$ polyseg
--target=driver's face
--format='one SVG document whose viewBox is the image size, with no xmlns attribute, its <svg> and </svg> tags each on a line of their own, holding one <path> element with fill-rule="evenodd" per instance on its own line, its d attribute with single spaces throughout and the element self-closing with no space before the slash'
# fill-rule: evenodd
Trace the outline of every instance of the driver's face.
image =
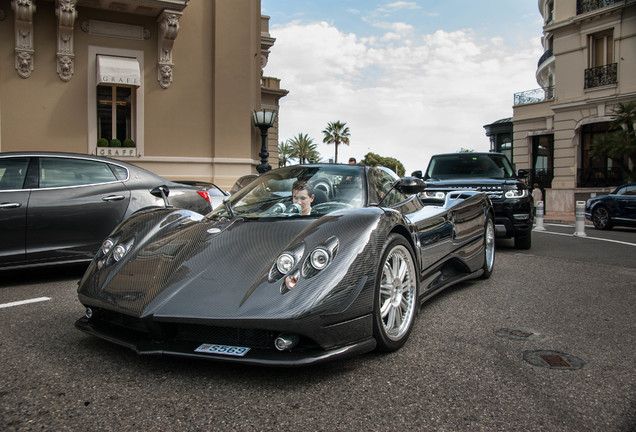
<svg viewBox="0 0 636 432">
<path fill-rule="evenodd" d="M 314 198 L 314 194 L 310 197 L 306 190 L 293 190 L 293 202 L 300 205 L 301 209 L 301 214 L 306 215 L 310 214 L 311 204 Z"/>
</svg>

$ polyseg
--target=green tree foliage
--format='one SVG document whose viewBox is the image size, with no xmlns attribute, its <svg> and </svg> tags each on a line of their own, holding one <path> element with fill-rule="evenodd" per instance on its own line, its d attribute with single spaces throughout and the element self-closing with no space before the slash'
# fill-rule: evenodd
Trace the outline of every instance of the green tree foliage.
<svg viewBox="0 0 636 432">
<path fill-rule="evenodd" d="M 346 124 L 339 121 L 329 122 L 326 129 L 321 132 L 324 134 L 323 143 L 331 144 L 335 144 L 335 152 L 334 163 L 338 163 L 338 145 L 343 144 L 349 145 L 350 141 L 350 133 L 349 128 Z"/>
<path fill-rule="evenodd" d="M 360 162 L 361 165 L 376 166 L 380 165 L 388 168 L 392 170 L 400 177 L 405 177 L 405 169 L 402 163 L 396 159 L 391 157 L 384 157 L 374 153 L 370 152 L 365 155 L 365 157 Z"/>
<path fill-rule="evenodd" d="M 300 164 L 306 163 L 310 160 L 316 162 L 320 160 L 320 155 L 317 149 L 317 144 L 314 143 L 312 138 L 305 134 L 300 133 L 295 137 L 287 141 L 291 148 L 290 157 L 297 159 Z"/>
<path fill-rule="evenodd" d="M 596 157 L 603 158 L 607 157 L 612 158 L 614 162 L 620 166 L 626 174 L 629 181 L 636 181 L 636 135 L 634 125 L 636 121 L 636 101 L 632 101 L 627 103 L 619 103 L 617 108 L 614 109 L 615 118 L 611 123 L 608 131 L 605 135 L 594 140 L 591 147 L 591 156 Z"/>
<path fill-rule="evenodd" d="M 289 163 L 291 156 L 292 152 L 292 148 L 290 144 L 281 141 L 278 145 L 278 151 L 279 167 L 283 167 L 287 165 L 287 163 Z"/>
</svg>

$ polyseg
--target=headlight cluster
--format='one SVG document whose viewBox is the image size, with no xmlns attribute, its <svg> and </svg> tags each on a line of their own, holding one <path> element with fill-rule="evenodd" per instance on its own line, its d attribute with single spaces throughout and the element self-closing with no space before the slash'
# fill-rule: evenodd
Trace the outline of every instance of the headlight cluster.
<svg viewBox="0 0 636 432">
<path fill-rule="evenodd" d="M 127 242 L 119 242 L 115 239 L 111 238 L 107 238 L 103 243 L 101 247 L 100 251 L 102 255 L 102 265 L 111 255 L 114 261 L 118 262 L 129 252 L 133 245 L 135 239 L 132 239 Z"/>
<path fill-rule="evenodd" d="M 269 273 L 269 279 L 271 283 L 284 277 L 283 283 L 281 286 L 281 293 L 285 293 L 295 287 L 301 277 L 308 278 L 314 276 L 329 265 L 333 260 L 337 252 L 339 243 L 337 237 L 330 237 L 328 240 L 312 249 L 303 260 L 305 245 L 302 243 L 280 254 L 277 258 Z M 302 262 L 302 266 L 298 265 Z"/>
<path fill-rule="evenodd" d="M 517 198 L 524 198 L 529 196 L 529 190 L 527 189 L 510 189 L 512 190 L 507 190 L 505 193 L 505 198 L 510 198 L 508 199 Z"/>
<path fill-rule="evenodd" d="M 438 199 L 442 200 L 445 199 L 446 193 L 441 191 L 425 191 L 421 193 L 422 198 L 429 199 Z"/>
</svg>

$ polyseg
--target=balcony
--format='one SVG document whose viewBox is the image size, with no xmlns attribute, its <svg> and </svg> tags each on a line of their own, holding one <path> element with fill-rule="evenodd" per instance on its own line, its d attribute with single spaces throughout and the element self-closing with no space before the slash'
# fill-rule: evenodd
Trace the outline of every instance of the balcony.
<svg viewBox="0 0 636 432">
<path fill-rule="evenodd" d="M 535 89 L 517 93 L 514 94 L 514 106 L 523 105 L 533 103 L 542 102 L 546 100 L 550 100 L 554 98 L 554 86 L 550 86 L 550 87 Z"/>
<path fill-rule="evenodd" d="M 584 88 L 586 89 L 615 84 L 617 83 L 617 63 L 614 63 L 597 67 L 585 69 L 585 81 Z"/>
<path fill-rule="evenodd" d="M 553 48 L 549 48 L 549 49 L 544 52 L 544 53 L 540 58 L 537 65 L 538 68 L 549 58 L 553 56 Z"/>
<path fill-rule="evenodd" d="M 578 15 L 608 6 L 613 5 L 621 0 L 577 0 L 577 15 Z"/>
</svg>

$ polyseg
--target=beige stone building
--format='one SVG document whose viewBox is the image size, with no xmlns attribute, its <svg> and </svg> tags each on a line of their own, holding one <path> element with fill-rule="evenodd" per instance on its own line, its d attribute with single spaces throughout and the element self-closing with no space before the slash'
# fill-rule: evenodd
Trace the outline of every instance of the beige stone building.
<svg viewBox="0 0 636 432">
<path fill-rule="evenodd" d="M 513 158 L 518 168 L 529 168 L 534 172 L 530 181 L 540 183 L 545 192 L 544 196 L 547 213 L 574 213 L 576 201 L 585 200 L 595 193 L 605 192 L 625 181 L 625 175 L 613 159 L 600 160 L 590 156 L 590 144 L 594 138 L 607 130 L 617 103 L 636 100 L 636 0 L 538 0 L 538 6 L 544 20 L 543 35 L 544 54 L 539 60 L 536 75 L 540 89 L 516 93 L 512 120 L 513 128 Z"/>
<path fill-rule="evenodd" d="M 170 179 L 212 181 L 227 190 L 239 176 L 255 172 L 260 160 L 261 134 L 253 119 L 253 110 L 277 109 L 279 100 L 288 92 L 280 89 L 279 80 L 261 76 L 274 40 L 268 33 L 269 18 L 261 15 L 261 0 L 0 0 L 0 151 L 63 151 L 107 155 L 129 161 Z M 268 130 L 267 139 L 271 166 L 277 166 L 277 126 Z"/>
</svg>

